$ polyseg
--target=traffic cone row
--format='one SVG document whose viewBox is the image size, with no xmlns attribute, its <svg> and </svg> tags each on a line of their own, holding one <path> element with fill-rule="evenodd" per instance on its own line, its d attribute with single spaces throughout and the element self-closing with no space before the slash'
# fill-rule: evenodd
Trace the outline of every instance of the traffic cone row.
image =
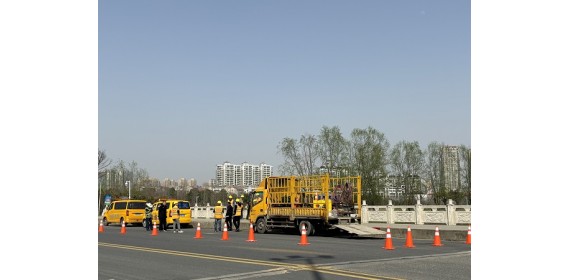
<svg viewBox="0 0 570 280">
<path fill-rule="evenodd" d="M 198 223 L 195 237 L 194 238 L 199 239 L 203 238 L 202 237 L 201 229 L 200 224 L 201 223 Z"/>
<path fill-rule="evenodd" d="M 387 250 L 394 250 L 390 228 L 388 226 L 386 235 L 385 244 L 383 248 Z M 410 226 L 408 226 L 405 244 L 404 247 L 409 248 L 414 248 L 413 238 Z M 307 231 L 304 225 L 302 225 L 300 243 L 299 241 L 298 245 L 310 245 L 307 238 Z M 434 238 L 432 246 L 443 246 L 440 235 L 439 231 L 439 227 L 436 226 Z M 256 242 L 255 238 L 254 233 L 253 223 L 250 222 L 249 233 L 248 237 L 247 242 Z M 229 240 L 229 234 L 227 228 L 227 224 L 224 224 L 223 234 L 221 240 Z M 197 228 L 195 239 L 203 239 L 201 231 L 200 223 L 198 223 Z M 471 228 L 469 225 L 468 229 L 465 244 L 471 244 Z M 158 235 L 158 231 L 157 229 L 156 222 L 154 222 L 152 233 L 151 235 L 154 236 Z M 126 226 L 123 220 L 121 227 L 120 234 L 126 234 Z M 99 232 L 104 232 L 103 222 L 101 219 L 99 226 Z"/>
<path fill-rule="evenodd" d="M 390 229 L 388 226 L 386 235 L 385 244 L 383 248 L 387 250 L 393 250 L 394 248 L 390 231 Z M 409 248 L 414 248 L 413 240 L 410 226 L 408 226 L 406 240 L 404 247 Z M 432 246 L 443 246 L 439 232 L 439 229 L 436 225 L 434 239 Z M 466 239 L 465 244 L 471 244 L 471 228 L 469 225 Z"/>
<path fill-rule="evenodd" d="M 253 223 L 250 222 L 249 233 L 248 239 L 245 241 L 250 242 L 256 242 L 254 235 Z"/>
<path fill-rule="evenodd" d="M 302 226 L 301 234 L 301 238 L 299 243 L 297 244 L 302 246 L 306 245 L 309 245 L 307 238 L 307 234 L 306 229 L 304 223 Z"/>
</svg>

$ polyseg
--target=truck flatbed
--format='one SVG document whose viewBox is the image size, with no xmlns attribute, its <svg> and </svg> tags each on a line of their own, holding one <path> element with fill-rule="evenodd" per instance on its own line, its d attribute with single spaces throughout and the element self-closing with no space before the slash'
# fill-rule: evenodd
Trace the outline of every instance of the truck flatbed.
<svg viewBox="0 0 570 280">
<path fill-rule="evenodd" d="M 369 226 L 367 226 L 360 224 L 337 224 L 339 225 L 334 225 L 333 228 L 337 228 L 347 232 L 358 237 L 366 237 L 385 238 L 386 236 L 386 231 L 376 229 Z"/>
</svg>

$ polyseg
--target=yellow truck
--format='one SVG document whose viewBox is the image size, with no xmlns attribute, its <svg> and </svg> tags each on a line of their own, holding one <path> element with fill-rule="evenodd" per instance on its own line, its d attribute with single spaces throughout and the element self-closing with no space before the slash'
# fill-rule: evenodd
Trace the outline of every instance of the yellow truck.
<svg viewBox="0 0 570 280">
<path fill-rule="evenodd" d="M 263 179 L 256 190 L 250 193 L 250 222 L 254 224 L 254 230 L 259 233 L 265 233 L 274 229 L 298 229 L 300 233 L 304 225 L 307 235 L 313 235 L 318 232 L 333 228 L 345 224 L 359 224 L 361 216 L 361 177 L 331 177 L 327 175 L 311 176 L 297 177 L 293 176 L 269 177 Z"/>
</svg>

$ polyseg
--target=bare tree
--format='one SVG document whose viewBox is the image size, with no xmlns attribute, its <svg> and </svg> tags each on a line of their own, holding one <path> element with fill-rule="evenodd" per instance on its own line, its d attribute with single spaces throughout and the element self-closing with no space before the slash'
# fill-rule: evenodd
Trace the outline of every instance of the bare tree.
<svg viewBox="0 0 570 280">
<path fill-rule="evenodd" d="M 427 150 L 425 154 L 426 158 L 425 172 L 425 176 L 427 179 L 428 189 L 428 193 L 432 195 L 433 199 L 436 204 L 441 204 L 445 202 L 446 196 L 446 191 L 444 186 L 443 165 L 442 158 L 443 160 L 443 143 L 431 142 L 428 146 Z"/>
<path fill-rule="evenodd" d="M 466 203 L 470 205 L 471 203 L 471 149 L 464 145 L 460 145 L 459 150 L 460 169 L 460 173 L 461 181 L 460 179 L 461 187 L 466 197 Z"/>
<path fill-rule="evenodd" d="M 322 161 L 324 166 L 329 174 L 334 174 L 333 170 L 334 171 L 340 171 L 341 164 L 343 161 L 343 157 L 348 153 L 347 149 L 348 141 L 344 139 L 340 130 L 338 126 L 331 127 L 323 126 L 320 133 L 319 138 L 319 155 Z"/>
<path fill-rule="evenodd" d="M 284 159 L 284 163 L 280 166 L 280 170 L 282 174 L 292 175 L 296 174 L 297 175 L 301 175 L 305 173 L 302 167 L 301 161 L 301 157 L 297 141 L 296 139 L 288 138 L 284 138 L 278 147 L 279 148 Z"/>
<path fill-rule="evenodd" d="M 98 177 L 100 178 L 104 176 L 106 172 L 107 167 L 112 163 L 112 160 L 108 159 L 105 151 L 98 150 Z"/>
<path fill-rule="evenodd" d="M 420 176 L 423 170 L 424 164 L 423 152 L 422 152 L 418 141 L 413 142 L 401 141 L 395 145 L 390 154 L 390 159 L 393 172 L 397 177 L 397 185 L 405 185 L 405 199 L 404 203 L 413 203 L 416 194 L 422 193 Z"/>
<path fill-rule="evenodd" d="M 308 175 L 316 174 L 318 170 L 318 166 L 316 164 L 318 157 L 317 151 L 319 150 L 319 145 L 315 136 L 308 134 L 304 134 L 306 135 L 302 135 L 299 141 L 302 150 L 301 154 L 302 154 L 303 165 Z"/>
<path fill-rule="evenodd" d="M 380 203 L 382 199 L 380 193 L 384 186 L 383 179 L 387 173 L 389 143 L 384 134 L 371 127 L 364 129 L 354 129 L 351 134 L 351 142 L 352 148 L 348 150 L 354 151 L 354 160 L 356 173 L 362 177 L 362 185 L 363 199 L 367 200 L 371 203 Z"/>
</svg>

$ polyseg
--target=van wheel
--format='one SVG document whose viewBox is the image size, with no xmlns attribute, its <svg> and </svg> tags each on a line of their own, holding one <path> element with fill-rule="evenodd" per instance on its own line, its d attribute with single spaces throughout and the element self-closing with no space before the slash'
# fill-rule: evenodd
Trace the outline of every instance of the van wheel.
<svg viewBox="0 0 570 280">
<path fill-rule="evenodd" d="M 142 227 L 145 228 L 146 228 L 146 222 L 147 224 L 146 219 L 144 219 L 142 223 Z"/>
<path fill-rule="evenodd" d="M 121 216 L 120 223 L 121 228 L 122 227 L 124 220 L 123 216 L 122 218 Z M 126 223 L 125 226 L 126 228 Z"/>
<path fill-rule="evenodd" d="M 109 223 L 106 217 L 104 217 L 103 220 L 103 224 L 104 226 L 108 226 L 109 224 Z"/>
<path fill-rule="evenodd" d="M 299 234 L 302 234 L 302 230 L 303 224 L 306 230 L 306 235 L 313 235 L 314 233 L 314 228 L 312 224 L 308 221 L 301 221 L 299 224 Z"/>
<path fill-rule="evenodd" d="M 264 222 L 264 220 L 265 219 L 261 218 L 257 220 L 256 223 L 255 227 L 256 231 L 257 232 L 261 234 L 265 234 L 267 232 L 267 228 Z"/>
</svg>

